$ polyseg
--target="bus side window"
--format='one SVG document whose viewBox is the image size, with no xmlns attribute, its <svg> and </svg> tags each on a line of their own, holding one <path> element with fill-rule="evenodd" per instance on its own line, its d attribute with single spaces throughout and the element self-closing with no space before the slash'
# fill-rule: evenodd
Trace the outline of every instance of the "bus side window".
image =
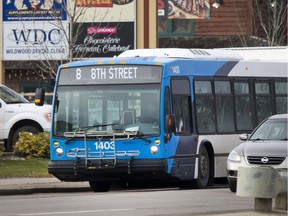
<svg viewBox="0 0 288 216">
<path fill-rule="evenodd" d="M 199 133 L 214 133 L 216 130 L 215 121 L 215 117 L 213 109 L 214 104 L 214 100 L 212 92 L 212 88 L 211 81 L 209 80 L 197 80 L 199 81 L 195 81 L 195 102 L 196 106 L 197 124 L 198 129 Z"/>
<path fill-rule="evenodd" d="M 255 84 L 256 110 L 257 124 L 261 123 L 265 118 L 272 115 L 273 114 L 272 109 L 272 101 L 271 99 L 272 97 L 270 89 L 270 85 L 268 81 L 256 81 Z"/>
<path fill-rule="evenodd" d="M 191 112 L 192 114 L 191 105 L 191 96 L 189 80 L 187 79 L 178 79 L 180 78 L 172 79 L 172 95 L 173 111 L 175 115 L 176 127 L 176 132 L 182 134 L 191 134 L 192 130 L 192 121 Z"/>
<path fill-rule="evenodd" d="M 165 89 L 165 95 L 164 110 L 165 122 L 164 126 L 165 125 L 167 124 L 166 120 L 166 116 L 171 115 L 171 107 L 170 94 L 170 90 L 168 86 L 166 86 Z M 167 133 L 166 129 L 165 132 Z"/>
<path fill-rule="evenodd" d="M 252 104 L 251 99 L 250 93 L 249 82 L 247 81 L 235 81 L 234 84 L 235 103 L 236 119 L 236 124 L 237 130 L 244 131 L 249 131 L 253 130 L 253 117 L 251 105 Z"/>
<path fill-rule="evenodd" d="M 224 80 L 215 80 L 214 82 L 215 90 L 216 108 L 217 128 L 218 133 L 233 132 L 235 131 L 234 116 L 234 111 L 233 100 L 230 81 Z"/>
<path fill-rule="evenodd" d="M 275 81 L 275 87 L 276 103 L 276 113 L 279 114 L 283 114 L 288 113 L 287 98 L 288 94 L 287 96 L 288 91 L 287 90 L 287 85 L 288 87 L 287 81 L 282 81 L 279 80 Z"/>
</svg>

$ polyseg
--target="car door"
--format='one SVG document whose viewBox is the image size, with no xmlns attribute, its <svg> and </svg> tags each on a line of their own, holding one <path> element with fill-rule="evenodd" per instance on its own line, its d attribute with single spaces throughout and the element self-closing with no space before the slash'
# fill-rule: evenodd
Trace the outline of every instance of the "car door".
<svg viewBox="0 0 288 216">
<path fill-rule="evenodd" d="M 5 104 L 3 100 L 1 98 L 0 100 L 0 140 L 4 139 L 3 138 L 4 132 L 4 118 L 5 108 Z"/>
</svg>

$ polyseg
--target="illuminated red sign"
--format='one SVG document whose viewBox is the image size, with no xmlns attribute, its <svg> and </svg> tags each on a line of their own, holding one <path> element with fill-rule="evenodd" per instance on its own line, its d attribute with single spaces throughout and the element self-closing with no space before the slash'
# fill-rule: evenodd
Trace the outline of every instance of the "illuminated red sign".
<svg viewBox="0 0 288 216">
<path fill-rule="evenodd" d="M 78 7 L 113 7 L 113 0 L 77 0 L 76 5 Z"/>
</svg>

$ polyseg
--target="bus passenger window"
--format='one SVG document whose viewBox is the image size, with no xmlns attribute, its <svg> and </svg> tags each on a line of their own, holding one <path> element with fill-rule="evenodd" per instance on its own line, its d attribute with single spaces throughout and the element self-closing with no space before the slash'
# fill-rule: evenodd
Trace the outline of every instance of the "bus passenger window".
<svg viewBox="0 0 288 216">
<path fill-rule="evenodd" d="M 189 101 L 190 103 L 190 97 L 185 96 L 181 97 L 175 96 L 173 98 L 174 114 L 175 112 L 176 122 L 176 132 L 179 133 L 191 133 L 191 118 L 190 113 L 191 107 Z"/>
<path fill-rule="evenodd" d="M 191 134 L 192 130 L 192 121 L 191 112 L 192 114 L 191 105 L 191 96 L 189 80 L 187 79 L 172 79 L 172 93 L 173 113 L 175 114 L 176 132 L 182 134 Z"/>
<path fill-rule="evenodd" d="M 167 122 L 166 121 L 166 116 L 171 114 L 170 94 L 170 90 L 168 86 L 166 86 L 165 89 L 165 99 L 164 108 L 164 112 L 165 126 Z M 164 131 L 167 132 L 166 130 Z M 166 127 L 164 128 L 166 129 Z"/>
<path fill-rule="evenodd" d="M 213 109 L 214 99 L 212 93 L 211 81 L 204 81 L 200 80 L 202 81 L 195 81 L 195 100 L 197 124 L 198 132 L 201 133 L 214 133 L 216 130 L 215 121 L 215 117 Z"/>
<path fill-rule="evenodd" d="M 272 115 L 272 103 L 271 99 L 272 97 L 270 93 L 270 87 L 269 82 L 256 82 L 255 85 L 256 102 L 257 124 L 261 123 L 265 118 L 271 115 Z"/>
<path fill-rule="evenodd" d="M 287 100 L 287 81 L 275 81 L 275 86 L 276 104 L 276 113 L 279 114 L 283 114 L 288 113 Z"/>
<path fill-rule="evenodd" d="M 232 95 L 230 81 L 216 81 L 214 82 L 215 86 L 216 106 L 217 129 L 218 132 L 222 133 L 227 132 L 231 132 L 235 131 L 234 122 L 233 100 Z"/>
<path fill-rule="evenodd" d="M 247 131 L 251 131 L 253 128 L 253 124 L 252 120 L 253 120 L 251 104 L 251 99 L 250 95 L 249 82 L 243 81 L 238 81 L 234 83 L 235 100 L 236 120 L 236 124 L 237 130 Z"/>
</svg>

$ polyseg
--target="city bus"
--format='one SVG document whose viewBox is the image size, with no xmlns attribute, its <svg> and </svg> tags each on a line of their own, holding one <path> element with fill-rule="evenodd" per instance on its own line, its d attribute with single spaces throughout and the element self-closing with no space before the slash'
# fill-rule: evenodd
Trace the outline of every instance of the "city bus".
<svg viewBox="0 0 288 216">
<path fill-rule="evenodd" d="M 62 181 L 87 181 L 94 192 L 105 192 L 109 190 L 112 183 L 140 181 L 171 181 L 177 183 L 180 188 L 205 188 L 211 185 L 216 178 L 226 178 L 226 163 L 229 152 L 240 143 L 239 134 L 251 132 L 265 117 L 278 113 L 287 113 L 287 61 L 281 61 L 282 56 L 288 52 L 285 46 L 281 57 L 270 60 L 251 57 L 247 58 L 236 50 L 220 49 L 190 49 L 168 48 L 128 50 L 116 57 L 85 60 L 60 65 L 57 74 L 53 99 L 50 152 L 51 156 L 48 166 L 48 172 Z M 44 96 L 43 92 L 40 88 L 36 90 L 35 103 L 41 106 Z"/>
</svg>

